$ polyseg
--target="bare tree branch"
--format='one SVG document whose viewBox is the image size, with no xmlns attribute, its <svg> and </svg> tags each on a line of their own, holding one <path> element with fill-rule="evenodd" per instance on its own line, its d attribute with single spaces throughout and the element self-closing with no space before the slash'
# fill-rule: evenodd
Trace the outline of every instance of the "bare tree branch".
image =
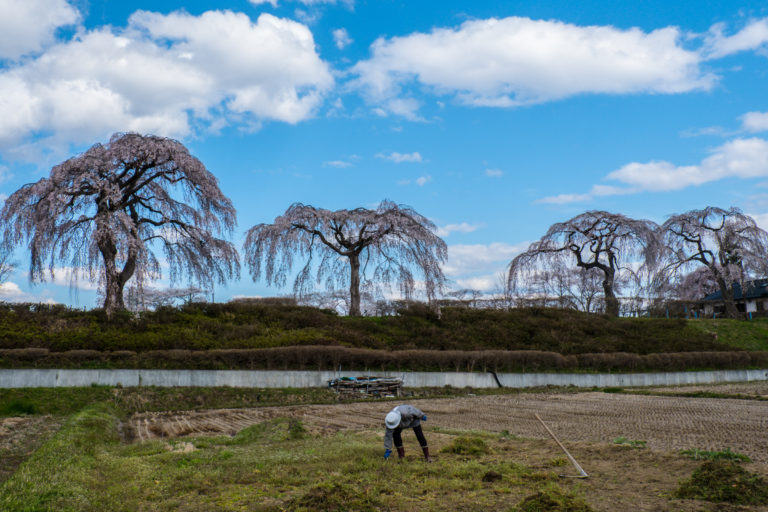
<svg viewBox="0 0 768 512">
<path fill-rule="evenodd" d="M 605 304 L 605 313 L 612 316 L 619 316 L 619 302 L 616 296 L 618 285 L 621 279 L 635 278 L 638 272 L 631 264 L 649 265 L 655 262 L 660 250 L 656 234 L 657 225 L 651 221 L 631 219 L 622 215 L 601 211 L 588 211 L 565 222 L 553 224 L 541 239 L 531 244 L 527 250 L 513 259 L 508 268 L 507 291 L 513 295 L 528 287 L 532 278 L 541 277 L 544 271 L 550 280 L 566 278 L 565 271 L 574 262 L 575 266 L 587 272 L 599 272 L 602 277 L 603 296 Z M 590 273 L 584 275 L 583 286 L 590 286 Z"/>
<path fill-rule="evenodd" d="M 347 285 L 350 295 L 349 315 L 360 315 L 360 288 L 370 287 L 375 283 L 386 285 L 396 283 L 405 297 L 410 297 L 416 284 L 415 270 L 421 274 L 428 298 L 432 300 L 445 281 L 440 265 L 447 257 L 447 246 L 434 232 L 434 224 L 410 208 L 384 200 L 376 210 L 360 209 L 331 211 L 297 203 L 292 205 L 271 224 L 259 224 L 248 231 L 244 246 L 246 263 L 254 280 L 264 278 L 269 285 L 284 286 L 288 275 L 292 271 L 294 254 L 305 258 L 306 262 L 294 280 L 294 294 L 300 297 L 312 293 L 315 284 L 325 283 L 327 289 L 331 291 Z M 364 266 L 361 271 L 361 263 L 371 267 L 368 272 Z"/>
<path fill-rule="evenodd" d="M 665 247 L 667 247 L 665 273 L 671 279 L 692 271 L 703 266 L 710 280 L 714 281 L 723 295 L 727 317 L 736 318 L 738 313 L 734 298 L 733 283 L 743 283 L 746 277 L 765 276 L 768 272 L 768 233 L 757 226 L 753 218 L 744 214 L 740 209 L 733 207 L 727 210 L 716 207 L 708 207 L 701 210 L 693 210 L 680 214 L 671 216 L 662 226 Z M 696 281 L 706 283 L 704 276 L 698 275 Z"/>
<path fill-rule="evenodd" d="M 130 278 L 139 283 L 161 274 L 156 251 L 161 250 L 170 267 L 171 282 L 184 278 L 206 287 L 239 275 L 239 258 L 233 244 L 217 236 L 231 233 L 236 223 L 234 207 L 219 189 L 216 178 L 179 142 L 168 138 L 116 133 L 106 145 L 96 144 L 82 154 L 53 167 L 49 177 L 22 187 L 7 199 L 0 216 L 5 226 L 5 240 L 13 245 L 27 241 L 30 254 L 30 278 L 34 283 L 52 277 L 57 264 L 62 262 L 73 267 L 72 280 L 102 278 L 105 288 L 104 307 L 110 315 L 116 310 L 125 308 L 122 291 Z"/>
</svg>

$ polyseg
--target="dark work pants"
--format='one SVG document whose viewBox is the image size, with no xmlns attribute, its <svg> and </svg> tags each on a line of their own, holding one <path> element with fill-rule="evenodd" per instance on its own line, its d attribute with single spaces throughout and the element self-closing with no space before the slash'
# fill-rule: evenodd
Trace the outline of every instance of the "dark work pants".
<svg viewBox="0 0 768 512">
<path fill-rule="evenodd" d="M 427 446 L 427 442 L 423 434 L 422 427 L 418 425 L 412 428 L 414 432 L 421 447 Z M 397 448 L 403 446 L 401 434 L 403 428 L 396 428 L 393 432 L 393 436 L 394 446 Z"/>
</svg>

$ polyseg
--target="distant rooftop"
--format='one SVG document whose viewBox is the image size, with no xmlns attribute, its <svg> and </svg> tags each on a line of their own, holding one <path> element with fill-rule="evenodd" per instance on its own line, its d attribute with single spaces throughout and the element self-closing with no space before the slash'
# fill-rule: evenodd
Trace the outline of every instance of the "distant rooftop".
<svg viewBox="0 0 768 512">
<path fill-rule="evenodd" d="M 735 300 L 739 300 L 761 298 L 765 297 L 768 298 L 768 279 L 759 279 L 745 282 L 744 290 L 742 290 L 741 284 L 737 282 L 733 282 L 734 298 Z M 722 301 L 723 299 L 722 291 L 717 291 L 704 297 L 703 301 Z"/>
</svg>

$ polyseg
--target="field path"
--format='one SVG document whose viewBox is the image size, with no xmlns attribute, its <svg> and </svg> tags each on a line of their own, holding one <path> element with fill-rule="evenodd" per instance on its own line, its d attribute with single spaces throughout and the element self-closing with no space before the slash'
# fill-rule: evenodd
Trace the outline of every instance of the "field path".
<svg viewBox="0 0 768 512">
<path fill-rule="evenodd" d="M 583 441 L 611 443 L 618 437 L 647 442 L 648 448 L 666 451 L 687 449 L 718 450 L 728 449 L 749 455 L 755 462 L 768 463 L 768 401 L 650 396 L 586 392 L 582 393 L 529 393 L 444 399 L 409 400 L 428 415 L 427 432 L 433 427 L 494 431 L 532 438 L 548 438 L 546 433 L 533 415 L 537 412 L 562 441 Z M 192 435 L 232 435 L 244 427 L 275 417 L 289 417 L 300 419 L 312 432 L 329 433 L 341 430 L 381 429 L 385 414 L 398 402 L 386 401 L 300 406 L 151 413 L 136 414 L 128 420 L 125 430 L 134 440 Z"/>
</svg>

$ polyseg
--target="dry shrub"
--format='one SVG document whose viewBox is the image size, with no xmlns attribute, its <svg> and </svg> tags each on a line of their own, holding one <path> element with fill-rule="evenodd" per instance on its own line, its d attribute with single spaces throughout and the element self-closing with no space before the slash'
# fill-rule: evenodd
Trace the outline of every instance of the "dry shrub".
<svg viewBox="0 0 768 512">
<path fill-rule="evenodd" d="M 137 353 L 135 351 L 127 350 L 118 350 L 109 353 L 109 358 L 112 360 L 125 360 L 130 359 L 136 357 Z"/>
<path fill-rule="evenodd" d="M 105 353 L 100 351 L 87 349 L 80 349 L 76 350 L 71 350 L 58 353 L 50 353 L 50 356 L 57 355 L 63 359 L 75 362 L 96 361 L 100 361 L 104 359 Z"/>
<path fill-rule="evenodd" d="M 49 350 L 45 348 L 18 348 L 16 349 L 9 349 L 3 350 L 2 357 L 12 361 L 28 362 L 37 361 L 46 357 L 50 354 Z"/>
<path fill-rule="evenodd" d="M 171 349 L 169 350 L 154 350 L 145 352 L 141 354 L 140 359 L 150 361 L 161 363 L 163 362 L 182 363 L 189 363 L 192 359 L 192 351 L 184 349 Z"/>
</svg>

